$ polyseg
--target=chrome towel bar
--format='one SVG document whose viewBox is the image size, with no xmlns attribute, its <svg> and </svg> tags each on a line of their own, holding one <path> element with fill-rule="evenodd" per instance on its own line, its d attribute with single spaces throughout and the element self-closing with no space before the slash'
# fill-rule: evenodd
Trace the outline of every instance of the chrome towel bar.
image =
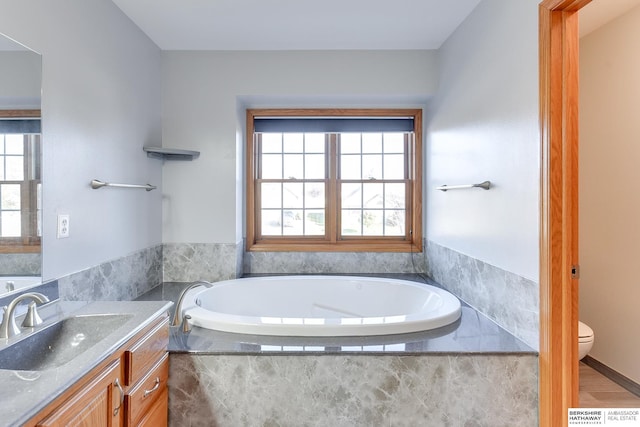
<svg viewBox="0 0 640 427">
<path fill-rule="evenodd" d="M 436 188 L 436 189 L 444 192 L 444 191 L 457 189 L 480 188 L 487 190 L 491 189 L 491 182 L 489 181 L 484 181 L 484 182 L 476 184 L 456 185 L 444 185 L 437 187 Z"/>
<path fill-rule="evenodd" d="M 133 184 L 127 184 L 111 183 L 105 182 L 95 179 L 90 183 L 92 189 L 98 189 L 104 187 L 113 187 L 126 188 L 145 189 L 146 191 L 150 191 L 155 189 L 158 187 L 148 184 L 143 185 Z"/>
</svg>

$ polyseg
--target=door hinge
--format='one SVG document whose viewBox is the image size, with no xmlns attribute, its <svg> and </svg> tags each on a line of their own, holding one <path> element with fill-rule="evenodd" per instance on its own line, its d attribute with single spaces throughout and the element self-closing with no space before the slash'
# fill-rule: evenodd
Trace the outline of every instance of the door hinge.
<svg viewBox="0 0 640 427">
<path fill-rule="evenodd" d="M 579 279 L 580 277 L 580 266 L 578 265 L 572 265 L 571 270 L 571 278 L 574 279 Z"/>
</svg>

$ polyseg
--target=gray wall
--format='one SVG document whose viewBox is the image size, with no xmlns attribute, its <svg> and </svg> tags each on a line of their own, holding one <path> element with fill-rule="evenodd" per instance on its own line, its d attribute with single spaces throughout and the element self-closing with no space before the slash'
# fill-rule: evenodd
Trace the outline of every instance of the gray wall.
<svg viewBox="0 0 640 427">
<path fill-rule="evenodd" d="M 0 51 L 0 109 L 40 109 L 41 83 L 41 56 L 31 51 L 10 51 Z M 6 44 L 11 45 L 7 40 Z M 0 41 L 4 45 L 5 41 Z M 0 27 L 0 33 L 3 31 Z M 0 35 L 0 38 L 5 38 Z"/>
<path fill-rule="evenodd" d="M 161 243 L 161 190 L 151 192 L 111 189 L 91 190 L 88 183 L 94 178 L 115 182 L 161 184 L 161 161 L 146 158 L 141 148 L 145 145 L 159 145 L 161 140 L 161 119 L 160 50 L 110 0 L 61 0 L 53 2 L 0 0 L 0 31 L 42 54 L 43 70 L 42 90 L 44 211 L 43 218 L 44 279 L 57 278 L 154 247 Z M 55 239 L 56 216 L 60 213 L 70 214 L 70 239 Z"/>
<path fill-rule="evenodd" d="M 197 52 L 163 51 L 163 146 L 200 150 L 201 158 L 189 164 L 166 164 L 163 171 L 165 197 L 163 239 L 165 243 L 235 244 L 242 240 L 244 229 L 243 213 L 244 145 L 244 109 L 248 107 L 286 106 L 291 107 L 351 106 L 355 107 L 370 106 L 423 107 L 429 96 L 434 93 L 437 81 L 435 51 L 271 51 Z"/>
<path fill-rule="evenodd" d="M 538 0 L 483 0 L 438 51 L 440 76 L 437 95 L 428 108 L 426 188 L 426 236 L 431 241 L 532 280 L 538 281 L 539 132 L 538 91 Z M 488 191 L 478 189 L 441 192 L 434 189 L 438 185 L 475 183 L 490 179 L 495 187 Z"/>
</svg>

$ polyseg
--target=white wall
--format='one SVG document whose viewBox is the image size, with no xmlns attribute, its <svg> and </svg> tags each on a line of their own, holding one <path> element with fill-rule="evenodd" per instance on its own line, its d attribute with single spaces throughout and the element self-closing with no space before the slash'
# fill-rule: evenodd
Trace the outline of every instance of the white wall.
<svg viewBox="0 0 640 427">
<path fill-rule="evenodd" d="M 637 188 L 640 177 L 640 122 L 638 118 L 640 94 L 640 8 L 636 8 L 580 40 L 580 259 L 581 269 L 580 292 L 580 318 L 595 331 L 595 343 L 590 355 L 601 362 L 640 384 L 640 345 L 635 326 L 639 324 L 640 281 L 636 269 L 640 252 L 640 199 Z"/>
<path fill-rule="evenodd" d="M 484 0 L 438 51 L 440 70 L 438 93 L 429 110 L 426 186 L 426 237 L 433 242 L 534 281 L 538 280 L 539 179 L 538 70 L 538 0 Z M 441 185 L 477 183 L 489 179 L 494 187 L 488 191 L 477 189 L 441 192 L 434 189 Z"/>
<path fill-rule="evenodd" d="M 201 157 L 190 163 L 180 162 L 166 163 L 163 170 L 164 208 L 163 241 L 167 243 L 237 243 L 244 234 L 242 206 L 242 185 L 244 160 L 242 156 L 244 120 L 244 108 L 274 106 L 302 107 L 307 106 L 376 106 L 422 107 L 436 87 L 435 51 L 279 51 L 257 52 L 199 52 L 163 51 L 163 146 L 199 150 Z"/>
<path fill-rule="evenodd" d="M 0 31 L 42 54 L 43 70 L 42 84 L 44 211 L 44 279 L 56 278 L 161 243 L 161 191 L 150 192 L 112 189 L 90 190 L 90 179 L 98 178 L 106 181 L 161 184 L 161 163 L 157 160 L 147 159 L 142 150 L 143 145 L 158 145 L 161 139 L 160 106 L 160 51 L 110 0 L 60 0 L 53 2 L 0 0 Z M 57 240 L 55 236 L 57 213 L 70 213 L 70 238 Z"/>
</svg>

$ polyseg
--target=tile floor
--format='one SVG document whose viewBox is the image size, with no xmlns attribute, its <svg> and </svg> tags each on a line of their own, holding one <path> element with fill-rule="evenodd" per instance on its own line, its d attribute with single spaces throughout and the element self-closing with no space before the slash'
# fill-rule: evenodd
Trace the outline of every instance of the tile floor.
<svg viewBox="0 0 640 427">
<path fill-rule="evenodd" d="M 640 408 L 640 397 L 633 394 L 584 363 L 580 362 L 579 371 L 580 378 L 579 391 L 579 395 L 580 407 L 587 408 Z"/>
</svg>

